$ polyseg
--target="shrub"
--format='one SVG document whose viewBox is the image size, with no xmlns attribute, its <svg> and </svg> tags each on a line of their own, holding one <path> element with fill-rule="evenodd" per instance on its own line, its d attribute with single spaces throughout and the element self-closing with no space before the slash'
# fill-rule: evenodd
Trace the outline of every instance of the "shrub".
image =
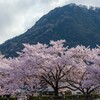
<svg viewBox="0 0 100 100">
<path fill-rule="evenodd" d="M 86 98 L 90 98 L 92 100 L 92 99 L 96 99 L 100 98 L 100 96 L 98 95 L 66 95 L 65 98 L 65 100 L 79 100 L 77 99 L 82 100 L 84 100 Z"/>
<path fill-rule="evenodd" d="M 50 98 L 50 96 L 44 96 L 40 99 L 43 100 L 49 100 Z"/>
<path fill-rule="evenodd" d="M 39 97 L 35 96 L 31 97 L 31 95 L 28 100 L 39 100 Z"/>
<path fill-rule="evenodd" d="M 51 98 L 51 96 L 44 96 L 40 97 L 34 96 L 29 98 L 29 100 L 79 100 L 83 100 L 87 97 L 89 97 L 91 99 L 89 100 L 96 99 L 100 98 L 100 96 L 98 95 L 86 95 L 88 96 L 82 95 L 67 95 L 64 97 L 61 96 L 57 97 L 52 96 L 52 99 Z M 6 100 L 4 99 L 0 99 L 1 100 Z M 13 100 L 17 100 L 15 99 L 10 99 Z M 41 99 L 39 99 L 39 98 L 40 98 Z M 64 98 L 66 99 L 63 99 Z"/>
<path fill-rule="evenodd" d="M 65 91 L 65 95 L 72 95 L 72 92 L 70 90 L 66 90 L 68 91 Z"/>
<path fill-rule="evenodd" d="M 17 100 L 17 97 L 11 97 L 10 100 Z"/>
<path fill-rule="evenodd" d="M 0 97 L 0 100 L 6 100 L 8 99 L 4 97 Z"/>
</svg>

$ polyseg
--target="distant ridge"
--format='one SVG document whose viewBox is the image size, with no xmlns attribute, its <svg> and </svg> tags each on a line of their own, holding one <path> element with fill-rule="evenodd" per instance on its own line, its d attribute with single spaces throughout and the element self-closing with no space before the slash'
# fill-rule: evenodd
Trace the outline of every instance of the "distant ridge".
<svg viewBox="0 0 100 100">
<path fill-rule="evenodd" d="M 94 7 L 87 8 L 87 7 L 83 5 L 70 4 L 62 7 L 58 7 L 51 11 L 47 14 L 42 17 L 39 21 L 37 21 L 35 25 L 26 32 L 23 34 L 7 41 L 1 45 L 0 46 L 0 51 L 7 57 L 12 57 L 19 56 L 15 53 L 22 50 L 23 48 L 22 43 L 36 44 L 38 42 L 43 43 L 47 43 L 47 45 L 50 40 L 53 40 L 64 39 L 68 42 L 65 44 L 70 46 L 68 47 L 72 47 L 78 45 L 83 45 L 87 46 L 89 45 L 92 47 L 96 47 L 97 44 L 100 45 L 100 8 Z"/>
</svg>

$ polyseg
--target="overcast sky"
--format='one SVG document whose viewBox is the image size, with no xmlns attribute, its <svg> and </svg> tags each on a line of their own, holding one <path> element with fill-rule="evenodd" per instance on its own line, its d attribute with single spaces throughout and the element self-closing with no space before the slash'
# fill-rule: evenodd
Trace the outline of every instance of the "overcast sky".
<svg viewBox="0 0 100 100">
<path fill-rule="evenodd" d="M 0 0 L 0 44 L 4 42 L 6 40 L 19 35 L 20 34 L 24 33 L 27 29 L 31 28 L 40 17 L 47 13 L 51 10 L 58 6 L 61 6 L 66 5 L 70 3 L 83 4 L 83 5 L 92 6 L 90 5 L 94 6 L 98 6 L 99 8 L 100 4 L 100 0 Z"/>
</svg>

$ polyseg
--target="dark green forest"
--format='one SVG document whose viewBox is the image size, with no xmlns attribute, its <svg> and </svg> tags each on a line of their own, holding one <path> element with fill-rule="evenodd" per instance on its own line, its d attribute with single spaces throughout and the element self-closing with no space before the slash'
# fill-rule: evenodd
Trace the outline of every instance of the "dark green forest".
<svg viewBox="0 0 100 100">
<path fill-rule="evenodd" d="M 70 47 L 74 47 L 77 45 L 81 45 L 93 47 L 96 47 L 96 45 L 100 45 L 100 8 L 94 8 L 92 7 L 88 8 L 85 6 L 81 6 L 74 4 L 70 4 L 65 6 L 56 8 L 45 15 L 36 22 L 36 24 L 29 29 L 24 33 L 22 35 L 18 36 L 6 41 L 6 42 L 0 45 L 0 49 L 1 53 L 5 55 L 7 57 L 14 57 L 19 55 L 15 53 L 23 49 L 23 43 L 36 44 L 37 42 L 44 43 L 48 44 L 50 40 L 57 40 L 64 39 L 66 40 L 66 44 L 64 45 L 68 45 Z"/>
</svg>

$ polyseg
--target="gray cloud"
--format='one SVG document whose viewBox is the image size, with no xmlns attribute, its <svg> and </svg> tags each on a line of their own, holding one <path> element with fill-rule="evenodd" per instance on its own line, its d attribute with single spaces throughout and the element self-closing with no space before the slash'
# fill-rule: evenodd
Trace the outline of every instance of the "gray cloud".
<svg viewBox="0 0 100 100">
<path fill-rule="evenodd" d="M 0 0 L 0 43 L 2 43 L 6 40 L 13 37 L 25 32 L 27 29 L 34 25 L 35 22 L 42 16 L 51 10 L 58 6 L 62 6 L 67 4 L 70 3 L 84 4 L 89 6 L 91 5 L 96 6 L 100 6 L 100 0 Z"/>
<path fill-rule="evenodd" d="M 100 7 L 100 0 L 69 0 L 69 4 L 71 2 L 78 4 L 81 4 L 89 6 L 95 6 L 93 7 L 97 6 L 95 7 Z"/>
</svg>

